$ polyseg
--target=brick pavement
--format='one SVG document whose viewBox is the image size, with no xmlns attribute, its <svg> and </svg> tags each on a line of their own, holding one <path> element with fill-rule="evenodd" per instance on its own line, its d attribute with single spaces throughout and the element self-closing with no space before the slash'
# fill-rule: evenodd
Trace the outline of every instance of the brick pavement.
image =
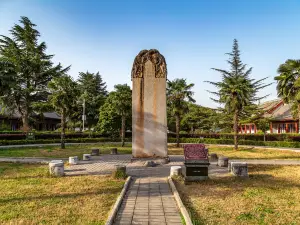
<svg viewBox="0 0 300 225">
<path fill-rule="evenodd" d="M 145 176 L 141 177 L 135 177 L 131 183 L 131 185 L 124 198 L 115 221 L 114 225 L 153 225 L 166 225 L 173 224 L 175 225 L 182 224 L 180 214 L 175 200 L 171 191 L 167 179 L 164 177 L 160 177 Z"/>
</svg>

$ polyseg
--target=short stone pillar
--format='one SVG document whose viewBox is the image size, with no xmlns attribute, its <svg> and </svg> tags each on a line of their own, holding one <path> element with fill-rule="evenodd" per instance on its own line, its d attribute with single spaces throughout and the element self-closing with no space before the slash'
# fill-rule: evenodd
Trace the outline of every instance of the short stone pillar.
<svg viewBox="0 0 300 225">
<path fill-rule="evenodd" d="M 83 160 L 85 161 L 89 161 L 91 158 L 91 154 L 83 154 Z"/>
<path fill-rule="evenodd" d="M 50 175 L 59 177 L 64 176 L 64 162 L 61 160 L 52 160 L 51 162 L 50 160 L 49 167 L 49 171 Z"/>
<path fill-rule="evenodd" d="M 73 156 L 69 157 L 69 164 L 74 165 L 78 164 L 78 156 Z"/>
<path fill-rule="evenodd" d="M 111 154 L 114 155 L 118 154 L 117 148 L 112 148 L 111 150 Z"/>
<path fill-rule="evenodd" d="M 182 174 L 182 170 L 181 166 L 171 166 L 170 171 L 170 176 L 181 176 Z"/>
<path fill-rule="evenodd" d="M 228 160 L 230 160 L 226 157 L 219 157 L 218 160 L 218 166 L 223 167 L 228 167 Z"/>
<path fill-rule="evenodd" d="M 210 156 L 210 161 L 217 161 L 218 159 L 218 157 L 216 153 L 211 153 Z"/>
<path fill-rule="evenodd" d="M 97 148 L 92 148 L 91 151 L 91 155 L 94 156 L 99 156 L 100 152 L 101 151 Z"/>
<path fill-rule="evenodd" d="M 232 162 L 230 163 L 231 173 L 234 175 L 240 177 L 249 177 L 248 172 L 248 166 L 246 162 Z"/>
<path fill-rule="evenodd" d="M 127 177 L 126 170 L 126 166 L 124 165 L 115 165 L 115 170 L 113 172 L 112 176 L 117 179 L 125 179 Z"/>
<path fill-rule="evenodd" d="M 124 165 L 115 165 L 115 170 L 118 172 L 122 172 L 126 173 L 126 166 Z"/>
</svg>

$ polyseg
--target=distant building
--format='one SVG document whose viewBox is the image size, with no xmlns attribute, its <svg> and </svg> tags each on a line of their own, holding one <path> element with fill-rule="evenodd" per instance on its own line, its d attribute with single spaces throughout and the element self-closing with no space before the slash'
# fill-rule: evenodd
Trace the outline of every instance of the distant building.
<svg viewBox="0 0 300 225">
<path fill-rule="evenodd" d="M 32 129 L 38 130 L 40 131 L 45 130 L 52 131 L 57 129 L 58 125 L 61 121 L 61 119 L 60 115 L 55 112 L 47 112 L 40 115 L 35 113 L 32 117 L 32 121 L 30 125 Z M 8 129 L 13 131 L 21 129 L 22 125 L 21 115 L 18 112 L 10 114 L 3 112 L 0 115 L 0 126 L 5 127 Z M 1 111 L 1 106 L 0 109 Z"/>
<path fill-rule="evenodd" d="M 264 110 L 265 112 L 263 116 L 266 117 L 270 118 L 270 129 L 267 133 L 299 133 L 299 129 L 298 124 L 299 123 L 298 119 L 294 119 L 291 112 L 291 108 L 290 104 L 286 104 L 280 99 L 275 99 L 277 100 L 268 101 L 261 104 L 260 103 L 260 108 Z M 257 131 L 256 125 L 252 123 L 247 123 L 249 124 L 241 124 L 239 133 L 256 133 Z"/>
</svg>

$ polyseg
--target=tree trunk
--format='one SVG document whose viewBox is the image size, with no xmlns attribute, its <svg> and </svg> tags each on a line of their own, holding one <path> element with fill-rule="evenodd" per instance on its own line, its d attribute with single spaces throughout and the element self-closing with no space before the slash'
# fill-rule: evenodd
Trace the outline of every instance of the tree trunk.
<svg viewBox="0 0 300 225">
<path fill-rule="evenodd" d="M 65 111 L 63 108 L 61 116 L 61 149 L 65 149 L 65 130 L 66 120 L 65 115 L 66 117 L 65 112 Z"/>
<path fill-rule="evenodd" d="M 233 128 L 234 130 L 234 149 L 237 150 L 238 150 L 238 110 L 235 110 L 234 115 L 234 122 L 233 120 L 234 124 Z"/>
<path fill-rule="evenodd" d="M 121 135 L 122 147 L 124 147 L 125 143 L 125 125 L 126 119 L 124 115 L 122 115 L 122 122 Z"/>
<path fill-rule="evenodd" d="M 266 131 L 264 131 L 264 143 L 266 140 Z"/>
<path fill-rule="evenodd" d="M 29 125 L 28 112 L 25 112 L 22 116 L 22 126 L 23 126 L 22 128 L 24 132 L 28 132 L 30 129 Z"/>
<path fill-rule="evenodd" d="M 175 115 L 176 121 L 176 146 L 179 147 L 180 141 L 179 135 L 180 129 L 180 116 L 179 115 Z"/>
</svg>

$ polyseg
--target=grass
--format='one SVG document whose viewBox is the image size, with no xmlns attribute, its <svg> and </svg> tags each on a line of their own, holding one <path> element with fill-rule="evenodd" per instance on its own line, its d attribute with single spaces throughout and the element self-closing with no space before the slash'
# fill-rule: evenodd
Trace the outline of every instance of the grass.
<svg viewBox="0 0 300 225">
<path fill-rule="evenodd" d="M 195 225 L 206 224 L 299 224 L 300 218 L 300 166 L 249 166 L 249 179 L 240 179 L 235 177 L 229 176 L 222 177 L 211 180 L 195 183 L 188 185 L 184 185 L 182 180 L 176 178 L 175 183 L 182 198 L 185 204 L 191 213 Z"/>
<path fill-rule="evenodd" d="M 26 148 L 14 148 L 0 149 L 0 157 L 35 157 L 58 158 L 67 158 L 70 156 L 78 156 L 81 160 L 82 154 L 91 152 L 91 148 L 96 147 L 100 149 L 101 154 L 109 154 L 112 147 L 117 147 L 120 154 L 132 154 L 132 149 L 131 144 L 128 144 L 124 147 L 120 147 L 120 144 L 106 143 L 98 143 L 100 144 L 80 145 L 67 145 L 65 150 L 62 149 L 58 146 L 34 147 Z M 300 160 L 300 152 L 295 152 L 283 150 L 263 149 L 244 147 L 240 147 L 238 151 L 234 150 L 233 147 L 218 146 L 214 145 L 209 145 L 209 153 L 215 153 L 229 157 L 231 159 L 291 159 Z M 177 148 L 172 144 L 168 144 L 168 155 L 183 155 L 183 148 Z"/>
<path fill-rule="evenodd" d="M 263 149 L 250 147 L 241 147 L 236 151 L 233 147 L 229 147 L 212 145 L 208 145 L 209 151 L 209 153 L 215 153 L 219 155 L 227 156 L 231 159 L 291 159 L 300 160 L 300 152 L 296 152 L 284 150 Z M 175 145 L 169 145 L 168 151 L 169 155 L 182 155 L 183 153 L 183 148 L 177 148 L 173 146 Z"/>
<path fill-rule="evenodd" d="M 66 145 L 66 149 L 62 149 L 58 146 L 33 147 L 19 148 L 12 148 L 0 149 L 0 157 L 35 157 L 58 158 L 67 158 L 70 156 L 78 156 L 80 159 L 84 153 L 91 153 L 91 148 L 96 147 L 100 149 L 101 154 L 110 154 L 110 148 L 114 147 L 118 147 L 118 153 L 123 154 L 131 154 L 132 151 L 130 146 L 126 145 L 126 147 L 121 147 L 117 144 L 108 144 L 102 143 L 104 144 L 94 144 L 84 145 L 80 144 L 76 145 Z"/>
<path fill-rule="evenodd" d="M 0 224 L 104 224 L 110 210 L 122 188 L 125 180 L 116 180 L 106 176 L 81 176 L 56 178 L 48 176 L 48 170 L 47 166 L 4 163 L 0 163 L 0 190 Z"/>
</svg>

